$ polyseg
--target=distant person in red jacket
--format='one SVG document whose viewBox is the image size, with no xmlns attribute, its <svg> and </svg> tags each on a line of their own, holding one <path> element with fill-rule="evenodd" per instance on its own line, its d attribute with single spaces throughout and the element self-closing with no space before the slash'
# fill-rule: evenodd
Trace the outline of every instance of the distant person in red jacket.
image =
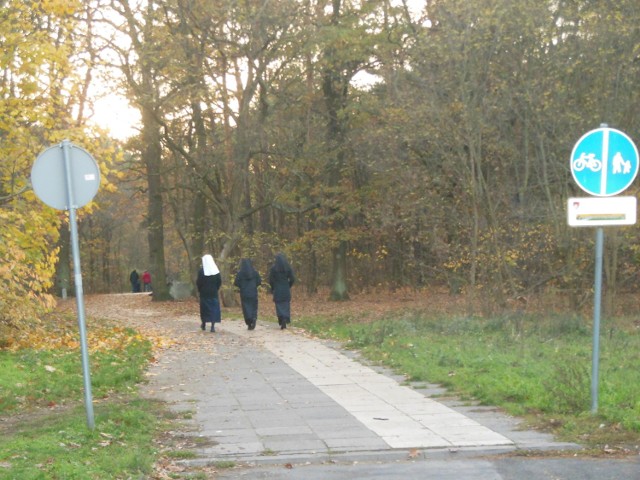
<svg viewBox="0 0 640 480">
<path fill-rule="evenodd" d="M 145 270 L 142 275 L 142 279 L 144 291 L 146 292 L 150 292 L 152 291 L 151 280 L 151 274 L 146 270 Z"/>
</svg>

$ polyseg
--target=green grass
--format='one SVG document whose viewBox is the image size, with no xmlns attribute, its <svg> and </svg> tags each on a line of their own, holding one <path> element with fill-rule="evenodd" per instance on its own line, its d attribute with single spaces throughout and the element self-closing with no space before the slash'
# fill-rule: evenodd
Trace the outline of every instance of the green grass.
<svg viewBox="0 0 640 480">
<path fill-rule="evenodd" d="M 174 451 L 169 451 L 165 453 L 165 456 L 169 458 L 178 459 L 190 459 L 197 458 L 197 454 L 194 452 L 190 450 L 172 450 Z"/>
<path fill-rule="evenodd" d="M 67 349 L 50 351 L 22 350 L 16 352 L 0 351 L 0 371 L 4 372 L 0 379 L 0 411 L 5 412 L 25 407 L 48 406 L 76 398 L 83 398 L 83 378 L 80 351 Z M 130 344 L 125 351 L 102 351 L 91 354 L 89 364 L 93 398 L 108 397 L 115 390 L 126 391 L 142 380 L 143 368 L 150 353 L 150 346 L 148 342 L 136 341 Z"/>
<path fill-rule="evenodd" d="M 152 440 L 157 421 L 154 411 L 156 407 L 149 402 L 133 400 L 108 403 L 95 408 L 95 430 L 87 428 L 85 409 L 77 406 L 54 414 L 38 414 L 34 417 L 27 416 L 9 432 L 5 432 L 0 447 L 1 478 L 20 479 L 85 479 L 144 478 L 151 470 L 155 456 Z"/>
<path fill-rule="evenodd" d="M 151 354 L 150 342 L 139 339 L 132 330 L 129 334 L 133 340 L 118 348 L 90 354 L 90 366 L 94 404 L 95 430 L 88 429 L 84 403 L 83 380 L 80 354 L 77 349 L 0 351 L 0 409 L 4 420 L 0 425 L 0 478 L 25 480 L 32 479 L 147 479 L 157 456 L 153 440 L 162 425 L 164 412 L 162 405 L 138 398 L 136 384 L 143 379 L 143 373 Z"/>
<path fill-rule="evenodd" d="M 612 436 L 622 442 L 638 442 L 640 438 L 640 362 L 640 333 L 630 320 L 620 319 L 609 323 L 607 334 L 602 336 L 600 358 L 599 406 L 597 415 L 590 414 L 591 394 L 592 334 L 588 322 L 576 316 L 552 316 L 544 318 L 537 316 L 517 315 L 488 319 L 472 317 L 434 318 L 419 312 L 409 313 L 373 323 L 365 323 L 349 318 L 302 318 L 296 324 L 315 334 L 344 341 L 348 347 L 358 349 L 370 360 L 390 367 L 414 381 L 437 383 L 464 397 L 474 398 L 484 404 L 502 407 L 511 414 L 533 418 L 540 424 L 561 426 L 556 432 L 563 438 L 595 444 L 612 440 Z"/>
</svg>

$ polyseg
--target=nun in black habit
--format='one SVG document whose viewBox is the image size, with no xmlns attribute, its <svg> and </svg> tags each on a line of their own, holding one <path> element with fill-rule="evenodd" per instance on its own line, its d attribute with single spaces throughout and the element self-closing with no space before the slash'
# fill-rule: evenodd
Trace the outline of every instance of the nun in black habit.
<svg viewBox="0 0 640 480">
<path fill-rule="evenodd" d="M 196 282 L 199 294 L 201 325 L 202 330 L 206 330 L 206 323 L 211 323 L 211 332 L 215 332 L 215 323 L 221 323 L 221 312 L 218 293 L 221 285 L 221 277 L 220 272 L 211 255 L 208 254 L 202 257 L 202 266 L 199 270 Z"/>
<path fill-rule="evenodd" d="M 278 253 L 275 258 L 275 261 L 269 272 L 269 284 L 271 288 L 275 305 L 277 318 L 281 329 L 286 329 L 290 321 L 290 316 L 291 287 L 295 282 L 295 277 L 292 269 L 284 254 Z"/>
<path fill-rule="evenodd" d="M 258 292 L 257 287 L 261 285 L 261 278 L 259 274 L 253 266 L 251 260 L 246 258 L 241 260 L 239 268 L 235 278 L 234 285 L 238 287 L 240 291 L 240 297 L 243 315 L 246 324 L 249 330 L 254 330 L 257 322 L 258 302 Z"/>
</svg>

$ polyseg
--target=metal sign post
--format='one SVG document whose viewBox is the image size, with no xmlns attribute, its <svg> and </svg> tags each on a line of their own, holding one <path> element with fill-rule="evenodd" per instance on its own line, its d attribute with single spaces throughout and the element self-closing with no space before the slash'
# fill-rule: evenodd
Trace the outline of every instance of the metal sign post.
<svg viewBox="0 0 640 480">
<path fill-rule="evenodd" d="M 43 152 L 36 160 L 32 169 L 31 178 L 33 187 L 36 194 L 42 201 L 48 205 L 61 210 L 69 210 L 69 217 L 73 263 L 81 347 L 81 354 L 84 385 L 84 397 L 88 427 L 93 430 L 95 426 L 91 387 L 88 350 L 87 346 L 85 314 L 76 214 L 76 209 L 85 205 L 95 196 L 99 187 L 100 179 L 99 169 L 94 159 L 86 151 L 72 145 L 67 139 L 58 146 L 51 147 Z"/>
<path fill-rule="evenodd" d="M 70 141 L 64 140 L 62 144 L 67 190 L 67 196 L 69 208 L 69 215 L 74 273 L 74 277 L 76 292 L 76 298 L 78 313 L 78 320 L 80 335 L 82 364 L 84 384 L 84 397 L 88 427 L 93 430 L 95 426 L 90 376 L 89 361 L 86 333 L 85 310 L 84 306 L 82 277 L 81 273 L 76 214 L 72 184 L 70 153 Z"/>
<path fill-rule="evenodd" d="M 598 409 L 599 362 L 600 317 L 601 313 L 602 281 L 603 248 L 604 240 L 604 231 L 602 227 L 598 227 L 596 231 L 595 262 L 594 299 L 593 325 L 592 366 L 591 393 L 591 412 L 596 413 Z"/>
<path fill-rule="evenodd" d="M 592 376 L 591 383 L 591 412 L 596 413 L 598 409 L 599 357 L 602 284 L 602 273 L 604 234 L 603 225 L 631 225 L 636 223 L 636 198 L 620 197 L 613 197 L 628 188 L 638 175 L 639 159 L 638 151 L 634 143 L 625 133 L 602 124 L 600 128 L 586 133 L 576 143 L 571 154 L 570 165 L 573 178 L 582 190 L 597 197 L 612 197 L 592 199 L 569 199 L 568 208 L 569 226 L 597 226 L 596 235 L 593 328 Z"/>
</svg>

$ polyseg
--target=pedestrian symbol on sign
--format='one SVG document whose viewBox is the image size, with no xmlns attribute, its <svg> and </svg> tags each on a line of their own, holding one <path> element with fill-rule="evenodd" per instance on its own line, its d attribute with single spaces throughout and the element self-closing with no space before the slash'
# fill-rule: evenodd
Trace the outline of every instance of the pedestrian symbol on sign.
<svg viewBox="0 0 640 480">
<path fill-rule="evenodd" d="M 628 174 L 631 170 L 631 161 L 624 160 L 621 153 L 617 152 L 613 158 L 613 174 Z"/>
</svg>

